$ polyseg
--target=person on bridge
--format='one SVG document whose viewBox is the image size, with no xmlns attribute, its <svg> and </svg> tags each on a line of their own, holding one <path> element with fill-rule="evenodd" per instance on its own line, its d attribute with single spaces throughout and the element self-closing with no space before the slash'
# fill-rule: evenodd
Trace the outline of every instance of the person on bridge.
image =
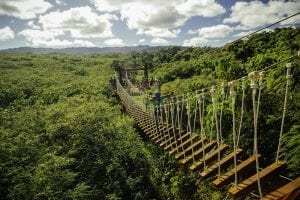
<svg viewBox="0 0 300 200">
<path fill-rule="evenodd" d="M 160 95 L 162 94 L 158 91 L 157 90 L 154 94 L 153 98 L 152 96 L 152 101 L 154 106 L 157 107 L 161 105 L 162 102 L 163 104 L 163 101 L 164 97 Z"/>
</svg>

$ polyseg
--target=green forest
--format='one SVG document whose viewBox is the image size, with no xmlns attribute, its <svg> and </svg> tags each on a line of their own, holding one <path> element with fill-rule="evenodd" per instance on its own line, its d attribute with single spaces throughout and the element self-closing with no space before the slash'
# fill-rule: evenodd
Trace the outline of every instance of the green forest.
<svg viewBox="0 0 300 200">
<path fill-rule="evenodd" d="M 247 39 L 235 41 L 220 48 L 206 47 L 185 47 L 171 46 L 151 52 L 143 51 L 124 54 L 94 55 L 84 55 L 48 54 L 44 55 L 32 54 L 2 53 L 0 59 L 0 199 L 110 199 L 146 199 L 212 199 L 217 200 L 226 198 L 226 190 L 215 190 L 209 181 L 200 179 L 186 168 L 179 165 L 174 158 L 154 144 L 146 137 L 123 107 L 110 84 L 109 79 L 115 75 L 118 68 L 126 66 L 135 67 L 146 66 L 149 70 L 149 77 L 160 81 L 162 95 L 172 94 L 177 95 L 240 78 L 255 70 L 260 70 L 279 62 L 283 62 L 267 76 L 261 105 L 259 147 L 264 159 L 264 165 L 274 161 L 279 134 L 285 85 L 285 65 L 289 62 L 293 62 L 293 76 L 290 90 L 283 136 L 282 153 L 288 168 L 285 175 L 291 178 L 299 178 L 300 166 L 300 81 L 299 56 L 290 61 L 284 61 L 297 54 L 300 49 L 300 28 L 283 28 L 256 34 Z M 253 139 L 249 130 L 251 126 L 251 99 L 247 100 L 245 123 L 242 130 L 241 145 L 244 149 L 251 149 L 246 154 L 251 154 Z M 224 109 L 224 139 L 231 145 L 230 109 Z M 137 80 L 142 79 L 142 73 L 135 74 Z M 145 93 L 150 95 L 155 89 L 155 87 Z M 238 109 L 242 105 L 238 101 Z M 230 101 L 224 103 L 230 106 Z"/>
</svg>

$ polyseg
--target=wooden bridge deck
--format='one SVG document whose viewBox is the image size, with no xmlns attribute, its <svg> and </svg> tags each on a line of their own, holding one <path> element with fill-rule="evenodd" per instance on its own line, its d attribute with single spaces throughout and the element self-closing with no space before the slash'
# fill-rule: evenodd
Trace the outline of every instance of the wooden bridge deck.
<svg viewBox="0 0 300 200">
<path fill-rule="evenodd" d="M 155 119 L 154 114 L 147 112 L 137 105 L 131 105 L 133 102 L 128 94 L 122 94 L 118 93 L 122 101 L 124 106 L 129 113 L 148 137 L 171 155 L 175 157 L 179 162 L 181 164 L 188 167 L 192 171 L 197 172 L 199 176 L 206 179 L 213 176 L 218 173 L 218 169 L 225 170 L 232 164 L 235 155 L 234 151 L 224 156 L 224 153 L 228 150 L 229 146 L 223 143 L 218 149 L 216 146 L 216 141 L 208 141 L 208 139 L 201 140 L 199 135 L 181 130 L 163 122 L 160 117 Z M 235 171 L 237 172 L 238 180 L 243 180 L 236 185 L 230 188 L 227 192 L 234 198 L 240 198 L 245 196 L 252 192 L 257 192 L 257 186 L 258 178 L 255 169 L 256 157 L 252 156 L 239 164 L 234 168 L 226 172 L 212 182 L 215 187 L 221 188 L 233 182 L 235 177 Z M 293 181 L 275 189 L 264 195 L 263 200 L 275 200 L 292 198 L 293 195 L 300 195 L 300 177 Z M 272 164 L 261 170 L 258 175 L 263 187 L 264 183 L 272 176 L 278 176 L 281 171 L 285 169 L 286 165 L 285 163 L 280 161 L 280 162 Z M 237 149 L 236 157 L 243 153 L 242 149 Z M 222 156 L 220 162 L 217 161 L 218 155 Z M 205 162 L 206 164 L 206 168 L 201 170 Z M 120 92 L 127 93 L 124 89 Z"/>
</svg>

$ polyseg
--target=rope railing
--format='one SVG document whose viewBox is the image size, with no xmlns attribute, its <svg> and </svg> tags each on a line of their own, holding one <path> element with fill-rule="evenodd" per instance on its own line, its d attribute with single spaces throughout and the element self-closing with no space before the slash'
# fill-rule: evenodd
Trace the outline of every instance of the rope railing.
<svg viewBox="0 0 300 200">
<path fill-rule="evenodd" d="M 237 153 L 239 146 L 242 127 L 245 111 L 245 106 L 246 90 L 251 88 L 252 92 L 253 132 L 253 155 L 255 158 L 255 164 L 257 180 L 257 187 L 259 196 L 262 200 L 263 196 L 260 173 L 261 169 L 259 161 L 258 136 L 260 105 L 262 101 L 262 93 L 265 86 L 264 81 L 273 70 L 282 68 L 281 64 L 290 61 L 300 55 L 299 51 L 298 54 L 266 67 L 258 71 L 249 72 L 248 76 L 244 76 L 238 79 L 227 82 L 222 82 L 219 86 L 215 85 L 210 87 L 199 89 L 194 92 L 190 92 L 172 97 L 167 99 L 158 106 L 150 105 L 150 114 L 148 110 L 148 116 L 152 117 L 155 124 L 157 138 L 161 138 L 161 141 L 173 146 L 176 150 L 176 154 L 183 153 L 183 159 L 192 159 L 192 163 L 196 163 L 193 134 L 198 132 L 201 140 L 201 146 L 204 147 L 208 132 L 208 127 L 211 128 L 209 142 L 216 138 L 217 148 L 217 177 L 219 178 L 221 174 L 221 145 L 223 144 L 222 127 L 223 112 L 226 106 L 230 103 L 232 114 L 232 134 L 234 159 L 234 186 L 238 186 L 237 161 Z M 293 62 L 287 64 L 286 69 L 286 80 L 285 91 L 278 146 L 276 154 L 276 163 L 278 163 L 280 158 L 280 152 L 282 144 L 283 130 L 287 109 L 288 94 L 292 76 L 291 74 Z M 127 111 L 145 111 L 117 80 L 117 94 L 118 94 Z M 184 147 L 183 132 L 188 135 L 191 153 L 186 153 L 186 147 Z M 205 159 L 206 153 L 204 148 L 202 148 L 201 155 L 202 153 L 203 168 L 204 172 L 207 168 L 207 164 Z M 239 110 L 236 109 L 237 98 L 240 98 L 241 105 Z M 239 120 L 237 121 L 236 111 L 238 111 Z M 209 106 L 211 110 L 210 114 L 207 110 Z M 161 128 L 167 126 L 167 129 Z M 225 94 L 229 91 L 229 95 Z"/>
</svg>

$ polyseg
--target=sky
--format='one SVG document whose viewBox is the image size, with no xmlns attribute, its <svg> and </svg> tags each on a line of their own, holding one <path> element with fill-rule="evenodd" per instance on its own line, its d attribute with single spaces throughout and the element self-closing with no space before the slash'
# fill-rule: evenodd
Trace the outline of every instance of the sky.
<svg viewBox="0 0 300 200">
<path fill-rule="evenodd" d="M 155 46 L 168 45 L 191 46 L 221 46 L 240 37 L 252 32 L 259 28 L 296 13 L 300 11 L 300 0 L 290 1 L 270 1 L 266 0 L 262 1 L 206 0 L 93 0 L 0 0 L 0 49 L 14 48 L 26 46 L 37 47 L 63 48 L 68 47 L 97 47 L 120 46 L 150 45 Z M 276 27 L 284 27 L 289 26 L 296 27 L 300 26 L 300 14 L 288 20 L 281 23 Z"/>
</svg>

